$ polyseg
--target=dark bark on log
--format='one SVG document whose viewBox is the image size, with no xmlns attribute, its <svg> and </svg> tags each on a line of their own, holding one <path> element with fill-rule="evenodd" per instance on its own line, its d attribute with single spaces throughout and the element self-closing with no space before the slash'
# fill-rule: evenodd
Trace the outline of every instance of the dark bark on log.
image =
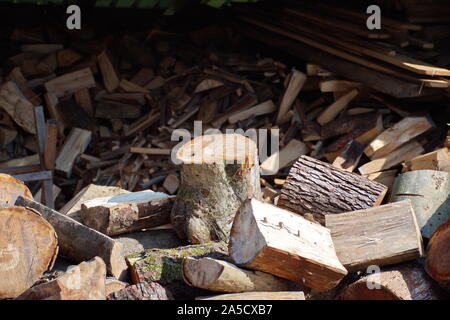
<svg viewBox="0 0 450 320">
<path fill-rule="evenodd" d="M 370 180 L 359 175 L 348 172 L 338 169 L 327 163 L 305 156 L 301 156 L 293 166 L 285 183 L 283 186 L 279 200 L 278 205 L 299 214 L 312 214 L 317 221 L 323 223 L 325 214 L 334 214 L 364 209 L 379 205 L 382 201 L 387 191 L 387 187 L 379 183 Z"/>
</svg>

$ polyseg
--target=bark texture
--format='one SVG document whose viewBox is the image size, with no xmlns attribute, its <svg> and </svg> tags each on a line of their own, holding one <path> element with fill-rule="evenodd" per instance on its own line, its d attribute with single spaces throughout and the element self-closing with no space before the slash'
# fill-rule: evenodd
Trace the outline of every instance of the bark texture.
<svg viewBox="0 0 450 320">
<path fill-rule="evenodd" d="M 235 134 L 229 135 L 219 135 L 202 136 L 194 139 L 180 148 L 177 153 L 177 157 L 182 164 L 181 169 L 181 181 L 176 200 L 171 213 L 171 220 L 180 238 L 186 238 L 192 243 L 204 243 L 212 241 L 228 241 L 230 228 L 237 209 L 248 198 L 261 198 L 261 193 L 259 180 L 260 172 L 256 144 L 251 140 L 243 136 Z"/>
<path fill-rule="evenodd" d="M 317 221 L 324 223 L 324 216 L 328 214 L 334 214 L 364 209 L 379 205 L 382 201 L 387 191 L 387 187 L 379 183 L 370 180 L 359 175 L 344 171 L 336 168 L 331 165 L 307 156 L 301 156 L 293 166 L 282 189 L 278 205 L 299 214 L 312 214 Z"/>
<path fill-rule="evenodd" d="M 166 289 L 157 283 L 155 282 L 150 282 L 148 283 L 141 283 L 133 285 L 128 286 L 122 289 L 107 296 L 107 300 L 173 300 L 173 297 L 169 290 Z"/>
</svg>

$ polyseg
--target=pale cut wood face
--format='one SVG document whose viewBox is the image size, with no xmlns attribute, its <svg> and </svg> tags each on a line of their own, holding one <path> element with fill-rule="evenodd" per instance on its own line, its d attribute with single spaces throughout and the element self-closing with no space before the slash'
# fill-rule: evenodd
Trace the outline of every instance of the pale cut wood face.
<svg viewBox="0 0 450 320">
<path fill-rule="evenodd" d="M 15 201 L 19 195 L 31 199 L 33 199 L 32 195 L 30 191 L 26 185 L 21 181 L 9 175 L 0 173 L 0 205 L 5 204 L 14 205 Z"/>
<path fill-rule="evenodd" d="M 250 167 L 254 165 L 255 154 L 257 154 L 257 147 L 255 142 L 244 136 L 237 134 L 213 134 L 211 135 L 205 135 L 195 138 L 180 148 L 176 154 L 177 158 L 185 164 L 218 163 L 223 163 L 223 161 L 234 161 L 238 163 L 244 164 Z"/>
</svg>

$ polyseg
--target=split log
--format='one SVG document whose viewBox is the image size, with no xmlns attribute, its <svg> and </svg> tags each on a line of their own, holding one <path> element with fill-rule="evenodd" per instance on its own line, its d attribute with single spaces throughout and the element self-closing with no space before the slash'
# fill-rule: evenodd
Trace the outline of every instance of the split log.
<svg viewBox="0 0 450 320">
<path fill-rule="evenodd" d="M 86 88 L 91 88 L 96 86 L 96 83 L 90 68 L 86 68 L 81 70 L 80 70 L 69 73 L 53 79 L 45 83 L 45 87 L 48 93 L 52 93 L 56 95 L 56 97 L 61 97 L 67 94 L 73 93 L 81 89 Z"/>
<path fill-rule="evenodd" d="M 427 249 L 427 253 L 425 271 L 444 288 L 448 291 L 450 291 L 450 219 L 438 227 L 431 237 Z"/>
<path fill-rule="evenodd" d="M 112 293 L 107 296 L 107 300 L 173 300 L 173 297 L 170 291 L 155 282 L 150 282 L 148 283 L 140 283 L 135 285 L 131 285 L 124 288 L 116 292 Z"/>
<path fill-rule="evenodd" d="M 70 266 L 64 274 L 52 281 L 34 286 L 15 299 L 17 300 L 106 300 L 105 289 L 105 285 L 106 269 L 104 261 L 100 257 L 96 257 L 89 261 L 83 262 L 76 266 Z"/>
<path fill-rule="evenodd" d="M 34 210 L 18 207 L 0 208 L 0 298 L 14 298 L 32 286 L 44 273 L 52 268 L 58 252 L 58 239 L 53 227 Z"/>
<path fill-rule="evenodd" d="M 98 57 L 98 63 L 102 74 L 103 82 L 105 87 L 108 92 L 112 92 L 116 90 L 119 85 L 120 81 L 108 56 L 106 52 L 102 52 Z"/>
<path fill-rule="evenodd" d="M 215 134 L 197 137 L 182 146 L 176 153 L 176 158 L 181 164 L 181 181 L 178 193 L 171 214 L 171 220 L 174 227 L 181 238 L 186 238 L 193 243 L 202 243 L 212 241 L 228 241 L 232 221 L 238 207 L 248 198 L 254 197 L 260 200 L 261 194 L 259 179 L 259 167 L 258 152 L 255 142 L 241 135 L 235 134 Z"/>
<path fill-rule="evenodd" d="M 138 192 L 93 199 L 82 203 L 81 208 L 81 218 L 84 224 L 104 234 L 111 236 L 127 233 L 162 225 L 170 222 L 170 213 L 172 206 L 172 197 L 164 193 L 148 191 Z"/>
<path fill-rule="evenodd" d="M 55 170 L 56 170 L 66 175 L 66 177 L 70 177 L 72 172 L 72 168 L 75 161 L 78 156 L 83 153 L 89 144 L 91 140 L 91 133 L 90 131 L 78 128 L 73 128 L 66 139 L 58 156 L 55 163 Z"/>
<path fill-rule="evenodd" d="M 328 107 L 321 113 L 317 119 L 317 122 L 322 125 L 324 125 L 335 119 L 338 114 L 347 107 L 350 102 L 359 94 L 358 90 L 354 89 L 341 97 Z"/>
<path fill-rule="evenodd" d="M 365 148 L 365 154 L 373 160 L 385 157 L 395 150 L 403 144 L 412 140 L 412 139 L 430 129 L 433 125 L 427 117 L 405 117 L 392 127 L 384 131 Z"/>
<path fill-rule="evenodd" d="M 325 220 L 325 226 L 330 229 L 338 258 L 349 272 L 361 271 L 371 265 L 385 266 L 419 258 L 423 255 L 422 239 L 410 200 L 403 201 L 367 209 L 333 215 L 326 215 Z"/>
<path fill-rule="evenodd" d="M 169 284 L 173 282 L 183 282 L 182 266 L 181 266 L 183 258 L 188 257 L 199 258 L 208 257 L 224 259 L 227 255 L 227 249 L 224 243 L 213 243 L 186 246 L 170 249 L 150 249 L 137 253 L 131 254 L 126 257 L 127 262 L 130 267 L 131 277 L 131 284 L 137 284 L 143 282 L 157 282 L 163 285 Z"/>
<path fill-rule="evenodd" d="M 340 295 L 340 298 L 344 300 L 438 300 L 443 298 L 443 295 L 437 286 L 427 275 L 420 265 L 413 263 L 402 264 L 364 277 L 346 287 Z"/>
<path fill-rule="evenodd" d="M 263 115 L 271 113 L 275 111 L 276 107 L 272 100 L 268 100 L 264 102 L 263 102 L 248 109 L 239 111 L 235 113 L 228 118 L 229 123 L 232 124 L 245 120 L 249 118 Z"/>
<path fill-rule="evenodd" d="M 417 170 L 404 173 L 398 176 L 395 180 L 390 197 L 389 202 L 393 202 L 410 199 L 423 237 L 429 238 L 439 225 L 447 221 L 450 217 L 450 185 L 450 172 L 427 170 Z"/>
<path fill-rule="evenodd" d="M 283 279 L 278 278 L 266 273 L 257 271 L 252 271 L 239 268 L 232 264 L 224 261 L 207 258 L 196 259 L 187 257 L 183 259 L 182 268 L 184 281 L 191 286 L 206 289 L 211 291 L 235 293 L 243 292 L 264 291 L 287 291 L 292 287 L 290 282 Z"/>
<path fill-rule="evenodd" d="M 424 150 L 421 144 L 415 141 L 412 141 L 400 147 L 394 151 L 385 156 L 371 161 L 359 167 L 358 170 L 362 175 L 365 175 L 384 170 L 389 169 L 405 161 L 413 158 L 419 155 L 424 152 Z"/>
<path fill-rule="evenodd" d="M 271 175 L 275 174 L 280 170 L 286 167 L 291 163 L 296 160 L 301 156 L 306 154 L 309 150 L 309 149 L 304 142 L 295 139 L 292 139 L 287 145 L 278 152 L 273 154 L 261 163 L 261 175 Z"/>
<path fill-rule="evenodd" d="M 64 206 L 60 211 L 61 214 L 66 215 L 75 220 L 81 222 L 81 207 L 82 203 L 101 197 L 114 196 L 116 195 L 130 193 L 129 191 L 117 187 L 103 186 L 99 186 L 94 184 L 90 184 L 84 188 L 78 193 L 68 202 Z"/>
<path fill-rule="evenodd" d="M 301 156 L 291 169 L 286 181 L 283 186 L 279 200 L 278 205 L 299 214 L 312 214 L 317 221 L 323 223 L 325 215 L 364 209 L 379 205 L 382 201 L 387 191 L 387 187 L 381 184 L 355 174 L 338 169 L 327 163 L 305 156 Z"/>
<path fill-rule="evenodd" d="M 245 202 L 239 209 L 236 215 L 231 232 L 229 248 L 229 253 L 234 262 L 244 267 L 262 271 L 299 283 L 319 291 L 326 291 L 336 286 L 347 273 L 347 271 L 338 260 L 329 230 L 321 225 L 308 221 L 302 217 L 269 204 L 253 199 Z"/>
<path fill-rule="evenodd" d="M 254 300 L 252 301 L 261 300 L 305 300 L 304 292 L 300 291 L 290 291 L 288 292 L 251 292 L 241 293 L 227 294 L 208 297 L 197 298 L 197 300 Z"/>
<path fill-rule="evenodd" d="M 128 285 L 128 283 L 118 280 L 112 277 L 106 277 L 105 284 L 105 295 L 107 296 L 111 294 L 121 290 L 127 287 Z"/>
<path fill-rule="evenodd" d="M 31 193 L 27 186 L 21 181 L 9 175 L 0 173 L 0 187 L 1 185 L 0 194 L 0 205 L 13 205 L 15 202 L 18 196 L 22 196 L 31 199 L 33 198 Z"/>
<path fill-rule="evenodd" d="M 372 173 L 367 175 L 362 175 L 365 177 L 369 179 L 380 183 L 388 187 L 389 190 L 391 190 L 392 186 L 397 175 L 398 169 L 393 169 L 395 170 L 390 170 Z"/>
<path fill-rule="evenodd" d="M 34 107 L 32 103 L 26 99 L 24 95 L 13 81 L 9 81 L 0 86 L 0 107 L 4 109 L 18 125 L 31 134 L 35 134 L 36 132 L 34 117 Z"/>
<path fill-rule="evenodd" d="M 353 172 L 356 167 L 357 166 L 362 155 L 365 147 L 364 145 L 356 141 L 352 141 L 347 144 L 344 150 L 332 163 L 335 167 L 348 172 Z"/>
<path fill-rule="evenodd" d="M 303 73 L 294 69 L 291 73 L 289 83 L 283 95 L 283 98 L 280 105 L 277 116 L 276 120 L 276 124 L 281 124 L 288 111 L 292 105 L 298 94 L 307 80 L 307 76 Z"/>
<path fill-rule="evenodd" d="M 127 267 L 122 252 L 123 245 L 122 244 L 99 232 L 90 228 L 35 201 L 19 196 L 16 201 L 15 205 L 34 209 L 40 213 L 54 228 L 58 237 L 58 242 L 61 254 L 66 257 L 76 262 L 86 261 L 97 256 L 102 258 L 106 265 L 108 273 L 120 280 L 126 278 L 127 274 Z"/>
<path fill-rule="evenodd" d="M 448 148 L 442 148 L 435 151 L 425 154 L 416 157 L 407 161 L 403 165 L 403 172 L 409 171 L 420 170 L 433 170 L 450 172 L 450 153 Z"/>
</svg>

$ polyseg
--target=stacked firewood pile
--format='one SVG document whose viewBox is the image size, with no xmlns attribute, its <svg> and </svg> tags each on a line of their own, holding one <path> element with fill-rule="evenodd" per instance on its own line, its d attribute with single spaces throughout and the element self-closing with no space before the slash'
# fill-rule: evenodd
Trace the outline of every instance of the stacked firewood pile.
<svg viewBox="0 0 450 320">
<path fill-rule="evenodd" d="M 438 299 L 448 297 L 449 252 L 450 132 L 444 116 L 448 110 L 435 112 L 445 98 L 444 77 L 426 83 L 439 84 L 438 95 L 424 96 L 424 89 L 419 100 L 405 101 L 376 90 L 366 82 L 343 76 L 308 60 L 291 67 L 287 62 L 252 53 L 235 53 L 247 40 L 228 27 L 207 27 L 183 35 L 155 29 L 145 33 L 100 36 L 91 28 L 75 34 L 47 28 L 15 29 L 8 39 L 19 50 L 3 63 L 0 93 L 0 204 L 0 298 L 33 299 L 296 299 Z M 149 238 L 174 230 L 178 238 L 176 245 L 142 245 L 139 250 L 127 247 L 120 238 L 138 233 Z M 278 128 L 279 149 L 266 158 L 258 143 L 240 134 L 255 128 L 259 141 L 272 138 Z M 63 270 L 54 267 L 63 259 L 79 264 Z M 220 129 L 213 134 L 202 135 L 206 129 Z M 439 72 L 450 72 L 441 66 Z"/>
</svg>

